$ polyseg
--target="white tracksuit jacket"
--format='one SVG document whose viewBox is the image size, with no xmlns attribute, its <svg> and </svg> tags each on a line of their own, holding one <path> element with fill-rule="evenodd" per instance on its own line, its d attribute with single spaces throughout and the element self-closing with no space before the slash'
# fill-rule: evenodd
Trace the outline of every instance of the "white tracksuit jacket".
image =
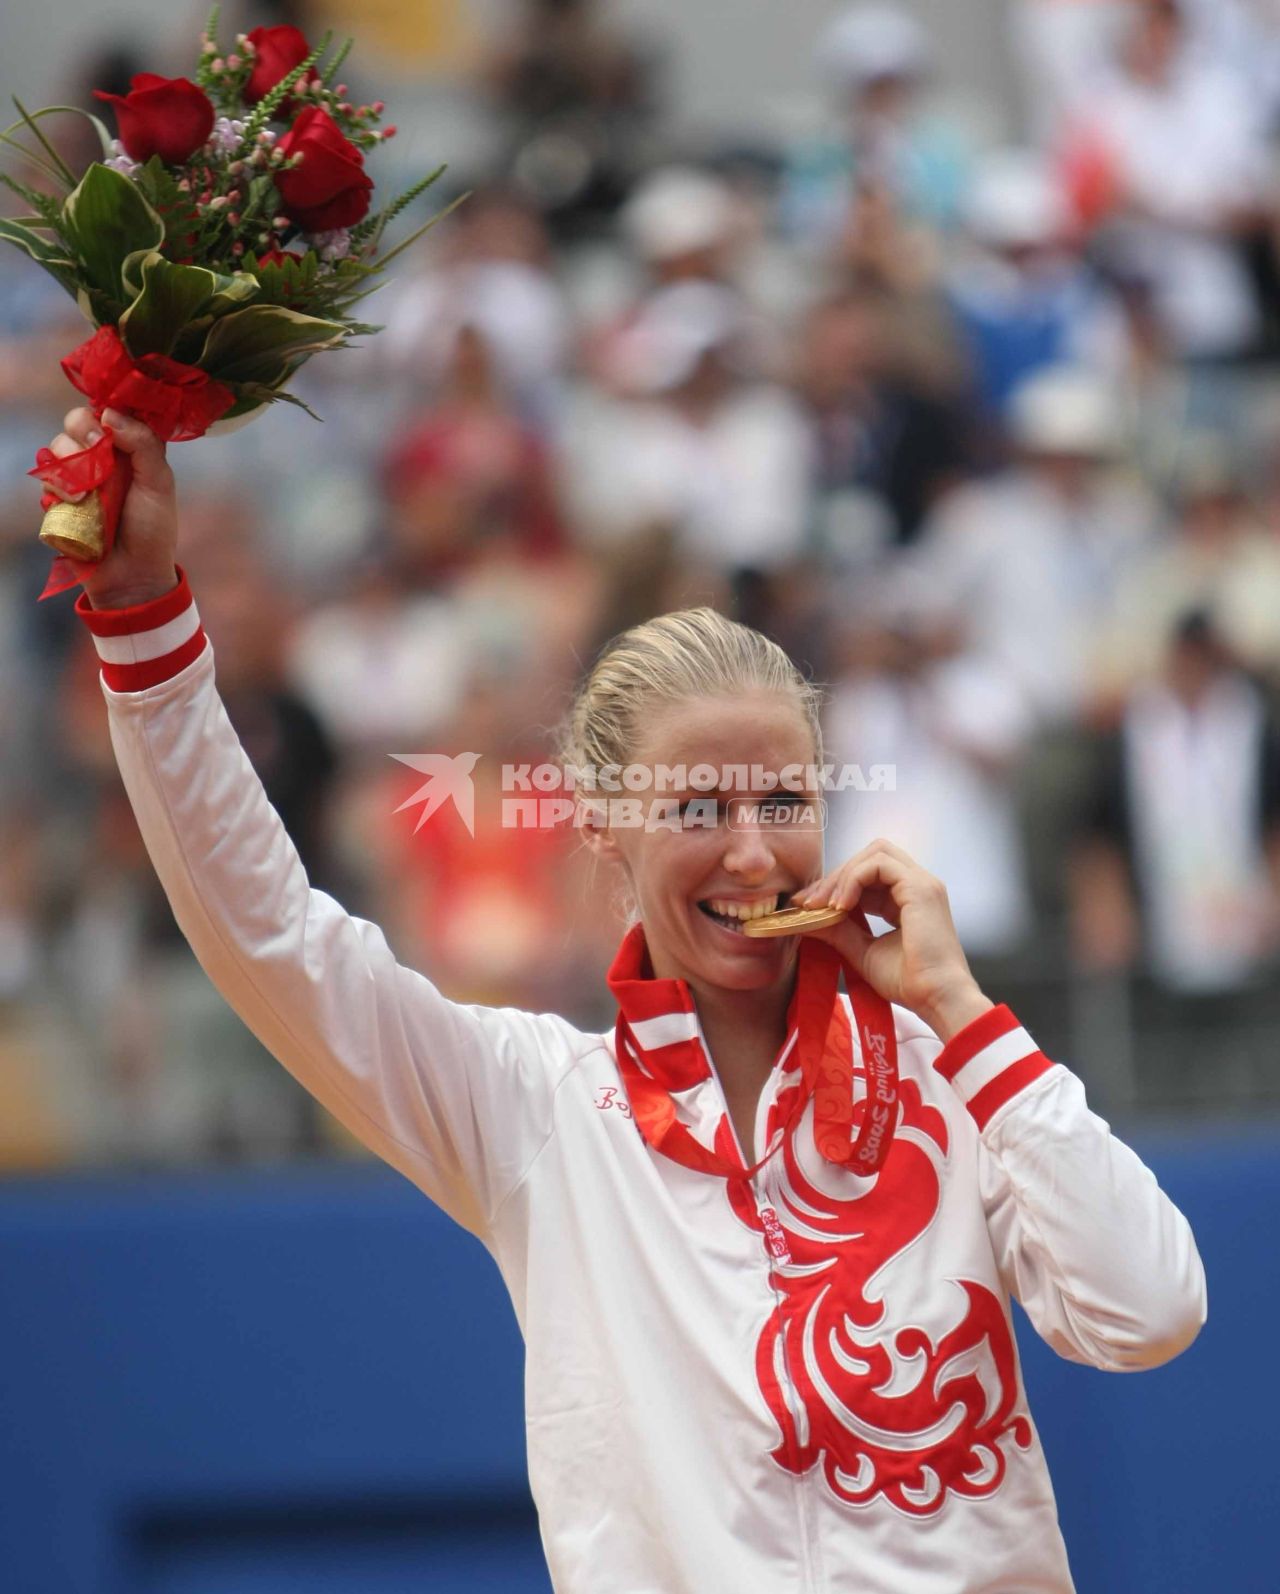
<svg viewBox="0 0 1280 1594">
<path fill-rule="evenodd" d="M 1010 1328 L 1009 1296 L 1019 1299 L 1039 1332 L 1062 1356 L 1114 1371 L 1155 1366 L 1186 1347 L 1205 1318 L 1204 1276 L 1189 1228 L 1144 1166 L 1087 1108 L 1081 1083 L 1063 1066 L 1030 1065 L 1034 1046 L 1011 1018 L 998 1039 L 973 1024 L 946 1048 L 910 1013 L 895 1008 L 904 1104 L 892 1154 L 877 1181 L 862 1180 L 817 1156 L 807 1115 L 746 1188 L 688 1168 L 649 1149 L 631 1119 L 609 1035 L 583 1033 L 557 1016 L 456 1005 L 394 958 L 379 930 L 313 889 L 235 736 L 215 690 L 213 660 L 184 580 L 170 596 L 128 611 L 80 611 L 98 641 L 115 752 L 147 846 L 181 927 L 213 982 L 268 1048 L 350 1130 L 483 1241 L 501 1270 L 527 1341 L 527 1459 L 557 1594 L 1064 1594 L 1072 1587 L 1043 1453 L 1027 1414 Z"/>
</svg>

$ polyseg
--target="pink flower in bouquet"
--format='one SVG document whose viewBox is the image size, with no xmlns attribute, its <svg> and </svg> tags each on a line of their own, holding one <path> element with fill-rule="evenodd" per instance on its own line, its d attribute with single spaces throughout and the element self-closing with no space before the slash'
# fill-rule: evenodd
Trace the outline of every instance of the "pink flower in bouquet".
<svg viewBox="0 0 1280 1594">
<path fill-rule="evenodd" d="M 363 219 L 370 207 L 373 185 L 363 168 L 363 154 L 346 138 L 328 112 L 316 106 L 301 111 L 293 125 L 275 147 L 287 157 L 303 156 L 300 165 L 278 171 L 274 178 L 283 213 L 306 232 L 313 233 L 351 226 Z"/>
<path fill-rule="evenodd" d="M 243 96 L 248 104 L 255 105 L 279 83 L 312 52 L 301 30 L 291 25 L 268 26 L 258 26 L 248 33 L 247 38 L 255 51 L 254 67 L 244 87 Z M 286 100 L 277 110 L 282 119 L 287 119 L 291 112 L 292 101 Z M 305 74 L 302 82 L 314 81 L 318 75 L 313 68 Z"/>
<path fill-rule="evenodd" d="M 114 105 L 120 142 L 130 158 L 141 163 L 157 154 L 166 165 L 181 165 L 207 140 L 214 126 L 215 108 L 201 89 L 186 78 L 166 79 L 152 72 L 133 75 L 129 94 L 123 96 L 96 90 L 94 96 Z"/>
</svg>

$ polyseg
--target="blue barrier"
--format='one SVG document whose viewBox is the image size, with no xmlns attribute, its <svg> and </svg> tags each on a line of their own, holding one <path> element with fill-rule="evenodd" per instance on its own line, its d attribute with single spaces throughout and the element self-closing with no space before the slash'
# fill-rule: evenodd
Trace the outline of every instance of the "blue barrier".
<svg viewBox="0 0 1280 1594">
<path fill-rule="evenodd" d="M 269 1173 L 19 1181 L 0 1187 L 0 1594 L 444 1594 L 547 1594 L 524 1472 L 520 1342 L 502 1286 L 486 1254 L 400 1179 L 377 1168 L 330 1167 Z M 1273 1594 L 1278 1582 L 1269 1526 L 1276 1499 L 1273 1441 L 1280 1415 L 1271 1339 L 1280 1309 L 1273 1226 L 1280 1211 L 1280 1138 L 1221 1134 L 1197 1139 L 1144 1137 L 1139 1148 L 1194 1223 L 1209 1273 L 1211 1321 L 1195 1348 L 1165 1370 L 1129 1378 L 1068 1366 L 1022 1331 L 1027 1386 L 1054 1476 L 1080 1594 Z"/>
</svg>

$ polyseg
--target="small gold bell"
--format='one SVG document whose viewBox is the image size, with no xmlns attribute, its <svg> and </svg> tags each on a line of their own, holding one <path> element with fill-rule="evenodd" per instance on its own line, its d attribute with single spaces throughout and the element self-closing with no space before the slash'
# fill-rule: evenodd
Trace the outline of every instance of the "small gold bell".
<svg viewBox="0 0 1280 1594">
<path fill-rule="evenodd" d="M 101 493 L 93 488 L 83 500 L 74 503 L 62 502 L 55 504 L 45 512 L 39 534 L 40 540 L 57 553 L 84 562 L 99 562 L 105 555 L 105 523 Z"/>
</svg>

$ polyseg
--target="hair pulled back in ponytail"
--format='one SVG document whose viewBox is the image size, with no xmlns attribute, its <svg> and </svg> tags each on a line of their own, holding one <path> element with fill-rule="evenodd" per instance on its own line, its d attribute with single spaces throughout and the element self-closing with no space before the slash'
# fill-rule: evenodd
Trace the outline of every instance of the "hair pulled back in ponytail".
<svg viewBox="0 0 1280 1594">
<path fill-rule="evenodd" d="M 790 695 L 812 734 L 816 762 L 822 762 L 821 694 L 776 642 L 706 606 L 664 614 L 621 633 L 604 648 L 579 688 L 559 740 L 562 760 L 579 771 L 626 765 L 634 758 L 646 713 L 655 706 L 712 697 L 764 691 Z"/>
</svg>

